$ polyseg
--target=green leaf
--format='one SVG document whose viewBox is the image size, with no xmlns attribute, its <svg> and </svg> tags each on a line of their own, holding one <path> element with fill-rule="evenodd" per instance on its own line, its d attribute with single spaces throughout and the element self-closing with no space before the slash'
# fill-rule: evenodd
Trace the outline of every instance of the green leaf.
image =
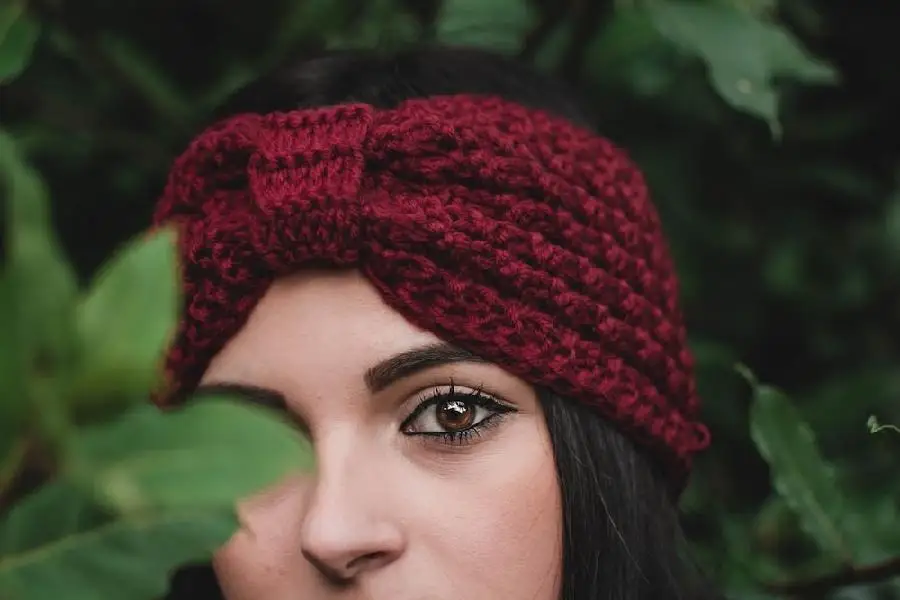
<svg viewBox="0 0 900 600">
<path fill-rule="evenodd" d="M 83 450 L 83 462 L 92 473 L 93 484 L 101 501 L 118 512 L 135 513 L 163 507 L 167 509 L 200 506 L 227 506 L 277 481 L 289 472 L 309 470 L 313 464 L 313 454 L 307 440 L 294 428 L 267 410 L 224 399 L 198 399 L 177 410 L 165 413 L 151 405 L 135 407 L 114 423 L 85 429 L 75 444 Z"/>
<path fill-rule="evenodd" d="M 45 600 L 49 598 L 65 598 L 69 600 L 90 600 L 112 598 L 119 600 L 149 600 L 162 596 L 166 589 L 170 572 L 182 564 L 207 558 L 231 536 L 237 526 L 233 510 L 227 507 L 199 507 L 178 511 L 162 511 L 116 517 L 104 513 L 69 485 L 50 484 L 15 507 L 0 528 L 0 598 L 7 600 Z"/>
<path fill-rule="evenodd" d="M 13 460 L 11 454 L 19 433 L 19 428 L 25 419 L 26 409 L 25 391 L 20 352 L 15 343 L 17 336 L 6 333 L 0 337 L 0 380 L 3 384 L 3 389 L 0 395 L 0 490 L 3 488 L 10 471 L 17 468 L 6 461 Z M 15 297 L 10 278 L 2 274 L 0 278 L 0 332 L 14 332 L 16 327 L 15 318 Z"/>
<path fill-rule="evenodd" d="M 723 4 L 692 2 L 681 0 L 659 0 L 647 4 L 647 9 L 660 32 L 684 52 L 699 57 L 707 64 L 709 77 L 713 86 L 722 98 L 736 109 L 765 120 L 776 138 L 781 130 L 778 112 L 778 99 L 774 80 L 780 77 L 811 83 L 835 83 L 838 76 L 832 67 L 808 54 L 796 38 L 784 28 Z"/>
<path fill-rule="evenodd" d="M 3 558 L 20 554 L 52 543 L 71 534 L 88 530 L 109 522 L 113 515 L 93 503 L 88 495 L 80 492 L 69 482 L 61 481 L 54 481 L 43 486 L 13 506 L 0 524 L 0 565 Z"/>
<path fill-rule="evenodd" d="M 40 24 L 26 13 L 23 4 L 17 3 L 12 3 L 0 7 L 0 83 L 8 83 L 19 75 L 27 66 L 40 33 Z"/>
<path fill-rule="evenodd" d="M 393 52 L 407 47 L 417 39 L 420 29 L 415 19 L 406 11 L 402 9 L 397 0 L 369 0 L 365 5 L 365 12 L 356 22 L 355 26 L 349 29 L 327 32 L 327 47 L 334 50 L 352 48 L 377 49 L 384 52 Z M 333 18 L 324 22 L 326 28 Z"/>
<path fill-rule="evenodd" d="M 623 7 L 615 11 L 586 48 L 586 74 L 590 81 L 599 83 L 603 89 L 621 89 L 627 94 L 635 94 L 642 97 L 658 97 L 678 74 L 671 64 L 672 51 L 669 43 L 657 30 L 653 21 L 645 10 Z"/>
<path fill-rule="evenodd" d="M 111 35 L 101 35 L 98 39 L 99 47 L 111 65 L 116 68 L 120 77 L 142 96 L 149 106 L 153 107 L 159 117 L 169 124 L 181 125 L 191 117 L 191 105 L 170 75 L 161 69 L 138 47 L 131 40 Z"/>
<path fill-rule="evenodd" d="M 175 231 L 163 230 L 133 243 L 118 254 L 99 274 L 77 311 L 77 325 L 83 353 L 83 363 L 73 386 L 73 394 L 79 407 L 100 405 L 112 398 L 126 399 L 145 398 L 160 374 L 167 344 L 176 329 L 179 310 L 179 293 Z"/>
<path fill-rule="evenodd" d="M 20 339 L 19 343 L 31 350 L 51 351 L 60 349 L 69 342 L 71 310 L 78 290 L 74 274 L 64 257 L 53 231 L 50 216 L 47 190 L 41 178 L 20 156 L 11 137 L 0 130 L 0 177 L 5 179 L 7 190 L 7 277 L 11 278 L 8 284 L 14 290 L 16 319 L 20 326 L 18 330 L 26 334 L 27 340 Z"/>
<path fill-rule="evenodd" d="M 758 449 L 769 465 L 773 486 L 796 514 L 804 531 L 812 537 L 824 552 L 849 564 L 867 551 L 867 540 L 848 524 L 846 514 L 847 504 L 837 485 L 833 469 L 820 454 L 812 432 L 788 398 L 781 392 L 771 387 L 754 383 L 754 398 L 751 410 L 751 435 Z M 752 376 L 745 372 L 752 383 Z"/>
<path fill-rule="evenodd" d="M 445 0 L 437 19 L 436 36 L 438 42 L 450 45 L 481 47 L 505 54 L 511 54 L 520 50 L 524 36 L 537 22 L 537 15 L 530 5 L 523 0 L 495 0 L 490 2 L 482 0 Z"/>
<path fill-rule="evenodd" d="M 3 431 L 17 431 L 24 425 L 29 403 L 29 387 L 35 377 L 53 378 L 72 365 L 75 351 L 73 312 L 77 288 L 75 276 L 65 259 L 51 228 L 46 189 L 41 179 L 22 159 L 11 137 L 0 130 L 0 177 L 6 185 L 6 223 L 7 263 L 0 277 L 0 323 L 3 327 L 3 335 L 0 341 L 0 372 L 4 383 L 0 400 L 0 419 Z"/>
<path fill-rule="evenodd" d="M 49 484 L 17 505 L 0 526 L 0 597 L 25 600 L 49 598 L 147 600 L 163 594 L 170 571 L 184 563 L 206 558 L 227 540 L 235 529 L 234 504 L 294 470 L 311 468 L 312 449 L 298 432 L 267 410 L 222 399 L 197 399 L 178 411 L 165 413 L 150 405 L 134 408 L 116 421 L 82 430 L 72 448 L 78 453 L 78 468 L 65 467 L 73 479 Z"/>
</svg>

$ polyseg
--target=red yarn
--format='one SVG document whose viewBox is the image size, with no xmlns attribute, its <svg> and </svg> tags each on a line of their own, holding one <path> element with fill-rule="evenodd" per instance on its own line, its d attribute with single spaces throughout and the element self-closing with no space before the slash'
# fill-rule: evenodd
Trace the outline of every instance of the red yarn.
<svg viewBox="0 0 900 600">
<path fill-rule="evenodd" d="M 463 95 L 410 100 L 389 111 L 358 104 L 263 115 L 243 114 L 226 120 L 203 132 L 175 162 L 155 217 L 156 225 L 179 222 L 187 308 L 167 364 L 173 387 L 165 403 L 195 387 L 210 360 L 239 329 L 273 280 L 312 263 L 359 269 L 381 293 L 385 301 L 414 324 L 498 364 L 531 383 L 593 406 L 661 460 L 679 487 L 689 470 L 692 454 L 708 445 L 708 430 L 696 420 L 699 405 L 677 297 L 678 288 L 667 246 L 641 174 L 613 143 L 548 114 L 499 99 Z"/>
</svg>

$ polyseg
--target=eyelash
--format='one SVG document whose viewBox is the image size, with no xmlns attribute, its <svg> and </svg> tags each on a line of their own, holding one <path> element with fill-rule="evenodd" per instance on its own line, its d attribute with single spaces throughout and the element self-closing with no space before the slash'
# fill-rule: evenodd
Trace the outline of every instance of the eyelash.
<svg viewBox="0 0 900 600">
<path fill-rule="evenodd" d="M 492 414 L 471 426 L 460 431 L 444 432 L 419 432 L 405 433 L 410 436 L 421 436 L 425 438 L 434 439 L 439 443 L 454 446 L 462 446 L 472 443 L 489 429 L 497 426 L 508 413 L 515 412 L 515 409 L 499 402 L 480 388 L 459 392 L 452 381 L 443 389 L 435 388 L 420 402 L 409 416 L 401 423 L 401 430 L 405 429 L 428 409 L 448 399 L 460 399 L 468 404 L 472 404 L 492 411 Z"/>
</svg>

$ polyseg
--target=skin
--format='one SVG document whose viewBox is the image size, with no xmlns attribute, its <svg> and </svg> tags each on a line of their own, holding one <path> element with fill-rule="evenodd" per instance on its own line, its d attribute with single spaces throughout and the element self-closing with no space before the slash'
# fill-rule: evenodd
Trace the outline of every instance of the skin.
<svg viewBox="0 0 900 600">
<path fill-rule="evenodd" d="M 440 343 L 437 337 L 413 326 L 383 302 L 375 289 L 356 272 L 308 272 L 275 282 L 240 333 L 215 357 L 201 386 L 228 386 L 253 401 L 280 404 L 312 439 L 317 457 L 316 473 L 296 475 L 239 505 L 240 530 L 217 554 L 213 563 L 227 600 L 504 600 L 554 600 L 559 598 L 561 566 L 561 503 L 551 446 L 538 400 L 530 385 L 502 369 Z M 482 427 L 461 436 L 457 433 L 478 421 Z M 429 433 L 457 432 L 451 439 Z M 422 348 L 430 348 L 424 358 L 414 354 Z M 486 407 L 474 403 L 485 397 Z"/>
</svg>

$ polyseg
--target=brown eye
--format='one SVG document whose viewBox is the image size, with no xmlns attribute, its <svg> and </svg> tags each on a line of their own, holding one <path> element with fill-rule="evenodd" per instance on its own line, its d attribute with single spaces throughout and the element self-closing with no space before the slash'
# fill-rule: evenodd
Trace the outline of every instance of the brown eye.
<svg viewBox="0 0 900 600">
<path fill-rule="evenodd" d="M 515 410 L 480 392 L 463 388 L 463 390 L 451 386 L 446 390 L 436 390 L 429 400 L 424 400 L 402 424 L 401 429 L 405 434 L 440 435 L 454 435 L 476 430 L 486 422 L 501 414 Z"/>
<path fill-rule="evenodd" d="M 462 400 L 456 399 L 450 399 L 439 402 L 436 406 L 436 419 L 439 426 L 446 431 L 458 431 L 467 429 L 475 423 L 477 407 L 472 404 Z"/>
</svg>

